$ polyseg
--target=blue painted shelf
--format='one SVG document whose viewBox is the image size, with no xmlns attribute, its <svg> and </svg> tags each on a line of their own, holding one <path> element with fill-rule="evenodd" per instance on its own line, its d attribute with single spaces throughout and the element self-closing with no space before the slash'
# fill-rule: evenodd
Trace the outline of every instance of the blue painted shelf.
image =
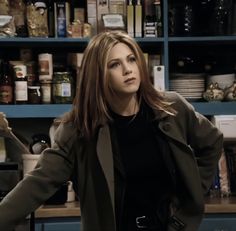
<svg viewBox="0 0 236 231">
<path fill-rule="evenodd" d="M 231 35 L 229 36 L 201 36 L 183 37 L 168 37 L 168 41 L 171 42 L 203 42 L 232 42 L 236 43 L 236 37 L 235 35 Z"/>
<path fill-rule="evenodd" d="M 44 104 L 34 105 L 26 104 L 24 105 L 0 105 L 0 111 L 5 113 L 8 119 L 9 118 L 54 118 L 59 116 L 63 114 L 71 109 L 71 104 Z M 197 111 L 205 115 L 231 115 L 236 114 L 236 102 L 192 102 L 190 103 L 194 106 Z"/>
<path fill-rule="evenodd" d="M 236 102 L 232 102 L 234 101 L 230 102 L 193 102 L 191 103 L 197 111 L 201 113 L 201 114 L 208 115 L 232 115 L 236 114 Z"/>
<path fill-rule="evenodd" d="M 63 114 L 71 109 L 71 104 L 46 104 L 34 105 L 27 104 L 23 105 L 0 105 L 0 111 L 5 113 L 7 118 L 54 118 L 59 116 Z"/>
</svg>

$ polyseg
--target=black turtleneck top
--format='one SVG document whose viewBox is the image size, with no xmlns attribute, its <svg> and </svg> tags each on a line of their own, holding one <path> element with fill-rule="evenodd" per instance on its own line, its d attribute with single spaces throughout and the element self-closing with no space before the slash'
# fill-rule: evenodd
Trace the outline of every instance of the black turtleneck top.
<svg viewBox="0 0 236 231">
<path fill-rule="evenodd" d="M 165 214 L 169 204 L 165 204 L 163 209 L 163 199 L 171 190 L 171 182 L 167 168 L 162 157 L 163 153 L 161 153 L 161 147 L 158 146 L 157 137 L 153 128 L 153 123 L 148 120 L 147 112 L 143 106 L 140 110 L 136 115 L 128 116 L 122 116 L 113 112 L 113 116 L 115 128 L 117 135 L 120 152 L 120 156 L 126 176 L 125 179 L 125 195 L 121 213 L 123 218 L 119 220 L 123 221 L 123 230 L 129 230 L 125 227 L 130 223 L 136 222 L 134 217 L 146 215 L 160 213 L 160 216 L 165 216 L 164 220 L 169 215 Z"/>
</svg>

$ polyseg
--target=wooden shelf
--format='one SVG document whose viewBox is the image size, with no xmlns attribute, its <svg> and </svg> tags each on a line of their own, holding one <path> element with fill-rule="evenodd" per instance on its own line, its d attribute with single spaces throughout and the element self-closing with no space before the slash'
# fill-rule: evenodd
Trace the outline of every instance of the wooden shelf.
<svg viewBox="0 0 236 231">
<path fill-rule="evenodd" d="M 236 213 L 236 197 L 227 197 L 223 198 L 206 198 L 205 213 L 214 213 L 212 214 L 221 213 Z"/>
<path fill-rule="evenodd" d="M 64 204 L 60 205 L 44 205 L 35 211 L 35 217 L 38 218 L 42 218 L 61 217 L 80 217 L 81 213 L 80 210 L 80 206 L 78 201 L 74 202 L 68 202 Z"/>
<path fill-rule="evenodd" d="M 77 202 L 70 202 L 60 205 L 44 205 L 35 211 L 35 217 L 38 218 L 42 218 L 63 217 L 80 217 L 81 214 L 79 202 L 75 201 Z M 217 214 L 221 213 L 225 214 L 230 213 L 230 214 L 235 213 L 236 215 L 236 197 L 231 197 L 227 198 L 206 198 L 205 211 L 206 214 Z"/>
</svg>

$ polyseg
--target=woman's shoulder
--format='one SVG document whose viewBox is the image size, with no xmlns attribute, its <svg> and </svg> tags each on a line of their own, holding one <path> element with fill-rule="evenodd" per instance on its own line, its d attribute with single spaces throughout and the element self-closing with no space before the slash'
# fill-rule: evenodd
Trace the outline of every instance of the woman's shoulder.
<svg viewBox="0 0 236 231">
<path fill-rule="evenodd" d="M 165 91 L 164 93 L 163 91 L 163 96 L 164 100 L 171 103 L 172 108 L 173 108 L 178 112 L 179 112 L 185 109 L 188 110 L 194 110 L 193 106 L 181 95 L 179 93 L 172 91 Z"/>
<path fill-rule="evenodd" d="M 61 143 L 65 143 L 72 142 L 79 137 L 79 133 L 77 128 L 76 127 L 73 122 L 69 121 L 65 122 L 66 121 L 60 121 L 56 126 L 54 134 L 54 140 L 57 142 Z"/>
<path fill-rule="evenodd" d="M 181 100 L 180 101 L 184 100 L 183 99 L 183 97 L 178 93 L 174 91 L 164 91 L 166 92 L 162 92 L 162 95 L 165 100 L 173 102 Z"/>
</svg>

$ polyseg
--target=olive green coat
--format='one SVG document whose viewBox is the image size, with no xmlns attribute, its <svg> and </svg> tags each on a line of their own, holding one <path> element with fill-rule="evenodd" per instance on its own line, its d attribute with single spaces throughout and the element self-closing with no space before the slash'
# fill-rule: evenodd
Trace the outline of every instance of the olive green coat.
<svg viewBox="0 0 236 231">
<path fill-rule="evenodd" d="M 27 175 L 4 199 L 0 205 L 0 230 L 9 231 L 21 219 L 36 209 L 59 188 L 62 183 L 67 181 L 72 175 L 80 198 L 82 216 L 81 216 L 83 231 L 115 231 L 115 208 L 114 189 L 115 191 L 113 151 L 111 144 L 112 137 L 108 125 L 104 126 L 99 130 L 97 138 L 88 142 L 78 135 L 78 133 L 72 124 L 61 124 L 58 129 L 55 136 L 55 142 L 50 149 L 45 150 L 40 159 L 35 170 Z M 174 102 L 173 107 L 179 112 L 175 117 L 162 112 L 159 117 L 159 128 L 167 137 L 176 167 L 185 186 L 186 190 L 185 194 L 180 198 L 177 197 L 173 199 L 172 208 L 172 222 L 169 226 L 168 231 L 184 230 L 189 231 L 195 231 L 200 224 L 204 210 L 204 199 L 203 195 L 207 192 L 212 182 L 216 168 L 222 149 L 223 138 L 221 132 L 209 122 L 209 120 L 194 111 L 192 106 L 178 94 L 172 93 L 165 93 L 167 98 Z"/>
</svg>

